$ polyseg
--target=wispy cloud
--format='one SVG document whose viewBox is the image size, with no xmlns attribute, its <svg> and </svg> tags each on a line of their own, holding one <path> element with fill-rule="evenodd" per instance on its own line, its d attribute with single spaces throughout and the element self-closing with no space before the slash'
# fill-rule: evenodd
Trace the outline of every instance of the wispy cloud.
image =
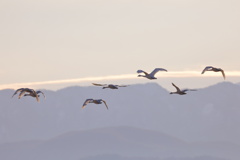
<svg viewBox="0 0 240 160">
<path fill-rule="evenodd" d="M 20 83 L 6 84 L 0 85 L 0 89 L 10 89 L 8 88 L 14 89 L 24 87 L 35 87 L 47 85 L 67 84 L 72 84 L 88 82 L 105 81 L 109 81 L 134 79 L 138 79 L 137 74 L 124 74 L 122 75 L 113 75 L 109 76 L 93 77 L 78 78 L 74 79 L 56 80 L 48 81 L 32 82 Z M 170 72 L 163 72 L 159 73 L 156 75 L 157 77 L 166 78 L 178 78 L 197 77 L 214 77 L 221 76 L 221 73 L 207 72 L 203 75 L 198 71 L 174 71 Z M 240 77 L 240 71 L 234 71 L 230 72 L 227 72 L 226 75 L 228 77 Z"/>
<path fill-rule="evenodd" d="M 86 82 L 100 81 L 105 80 L 117 80 L 132 79 L 136 78 L 136 75 L 132 74 L 126 74 L 124 75 L 114 75 L 110 76 L 96 77 L 90 77 L 80 78 L 72 79 L 58 80 L 46 81 L 34 82 L 18 83 L 8 84 L 0 85 L 0 89 L 9 89 L 7 88 L 15 89 L 21 87 L 26 87 L 41 86 L 45 85 L 66 84 L 72 84 Z"/>
</svg>

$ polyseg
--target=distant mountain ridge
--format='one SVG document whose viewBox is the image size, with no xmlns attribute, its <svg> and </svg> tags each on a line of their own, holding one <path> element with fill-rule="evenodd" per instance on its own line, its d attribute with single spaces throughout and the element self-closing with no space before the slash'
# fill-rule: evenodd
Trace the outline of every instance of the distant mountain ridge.
<svg viewBox="0 0 240 160">
<path fill-rule="evenodd" d="M 227 159 L 213 157 L 209 156 L 192 157 L 192 158 L 187 157 L 181 158 L 172 157 L 170 158 L 156 158 L 144 157 L 146 158 L 142 157 L 127 157 L 111 154 L 113 155 L 107 155 L 91 156 L 86 158 L 82 158 L 78 160 L 225 160 Z"/>
<path fill-rule="evenodd" d="M 70 87 L 55 91 L 43 90 L 47 97 L 46 101 L 40 96 L 41 103 L 37 103 L 35 99 L 31 97 L 24 97 L 20 100 L 16 97 L 10 98 L 15 90 L 0 90 L 0 143 L 13 142 L 27 140 L 42 140 L 51 138 L 64 133 L 73 131 L 116 126 L 128 126 L 160 131 L 186 141 L 219 141 L 240 144 L 240 140 L 237 135 L 240 135 L 240 128 L 238 124 L 240 124 L 240 86 L 229 82 L 223 82 L 194 92 L 190 92 L 186 95 L 181 96 L 177 95 L 170 95 L 168 91 L 155 83 L 139 84 L 133 85 L 116 90 L 104 89 L 95 86 L 83 87 Z M 85 109 L 80 109 L 86 98 L 100 98 L 105 99 L 109 107 L 109 111 L 102 105 L 88 104 Z"/>
<path fill-rule="evenodd" d="M 87 131 L 76 131 L 63 134 L 51 139 L 42 141 L 32 141 L 4 144 L 0 145 L 0 159 L 9 160 L 26 160 L 30 159 L 39 160 L 51 160 L 55 159 L 62 160 L 70 159 L 89 160 L 105 160 L 112 159 L 116 160 L 125 158 L 131 160 L 135 160 L 135 157 L 144 160 L 148 158 L 154 160 L 225 160 L 217 157 L 223 157 L 227 159 L 237 160 L 240 155 L 240 146 L 232 147 L 226 143 L 224 148 L 220 143 L 216 145 L 210 146 L 207 144 L 202 143 L 202 145 L 187 143 L 176 138 L 157 131 L 121 126 L 123 127 L 110 127 L 86 130 Z M 194 157 L 192 158 L 185 158 L 187 157 Z"/>
</svg>

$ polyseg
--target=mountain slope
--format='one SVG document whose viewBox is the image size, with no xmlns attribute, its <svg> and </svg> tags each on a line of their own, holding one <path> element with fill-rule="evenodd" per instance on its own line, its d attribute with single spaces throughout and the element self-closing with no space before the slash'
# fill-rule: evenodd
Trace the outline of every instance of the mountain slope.
<svg viewBox="0 0 240 160">
<path fill-rule="evenodd" d="M 177 157 L 182 160 L 187 159 L 186 157 L 200 157 L 206 155 L 205 160 L 210 158 L 208 157 L 222 157 L 228 159 L 237 160 L 240 155 L 240 146 L 232 146 L 226 143 L 223 148 L 220 143 L 208 145 L 208 143 L 194 144 L 190 144 L 173 137 L 157 131 L 148 130 L 130 127 L 108 127 L 106 128 L 92 129 L 84 131 L 78 131 L 66 133 L 44 141 L 33 141 L 4 144 L 0 145 L 0 159 L 9 160 L 26 160 L 30 159 L 39 160 L 49 160 L 56 159 L 61 160 L 86 158 L 86 157 L 104 158 L 100 155 L 120 155 L 124 157 L 157 157 L 163 159 Z M 105 158 L 109 158 L 109 156 L 105 156 Z"/>
<path fill-rule="evenodd" d="M 238 136 L 240 133 L 240 128 L 238 124 L 240 123 L 240 86 L 228 82 L 224 82 L 194 92 L 190 92 L 186 95 L 181 96 L 177 95 L 172 95 L 160 86 L 154 83 L 134 85 L 116 90 L 104 89 L 95 86 L 87 87 L 70 87 L 55 92 L 44 90 L 47 97 L 46 101 L 40 96 L 41 102 L 37 103 L 35 99 L 31 97 L 24 97 L 20 100 L 15 97 L 11 98 L 14 90 L 4 90 L 0 91 L 0 143 L 27 140 L 44 139 L 48 139 L 57 135 L 72 131 L 114 126 L 130 126 L 160 131 L 187 141 L 222 141 L 240 144 L 240 140 Z M 109 111 L 102 105 L 88 104 L 85 109 L 80 109 L 86 98 L 101 98 L 107 101 L 109 107 Z"/>
</svg>

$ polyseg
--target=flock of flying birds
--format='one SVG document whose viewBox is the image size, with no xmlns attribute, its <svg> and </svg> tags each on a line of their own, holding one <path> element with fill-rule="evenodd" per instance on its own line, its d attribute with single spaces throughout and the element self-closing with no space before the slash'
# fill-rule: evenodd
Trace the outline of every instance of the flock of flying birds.
<svg viewBox="0 0 240 160">
<path fill-rule="evenodd" d="M 41 93 L 45 99 L 46 98 L 43 92 L 41 91 L 36 91 L 33 89 L 25 88 L 21 88 L 16 90 L 12 97 L 13 97 L 18 93 L 19 93 L 18 98 L 19 99 L 24 96 L 30 96 L 36 98 L 37 102 L 41 101 L 39 99 Z M 137 70 L 138 75 L 139 73 L 138 77 L 144 77 L 151 80 L 156 79 L 155 74 L 159 71 L 166 71 L 167 73 L 167 70 L 162 68 L 156 68 L 150 73 L 148 73 L 142 70 Z M 84 103 L 83 104 L 82 108 L 85 108 L 88 103 L 100 104 L 104 103 L 107 109 L 108 109 L 108 107 L 106 101 L 102 99 L 86 99 Z M 108 88 L 113 89 L 118 89 L 118 87 L 126 87 L 129 85 L 119 85 L 107 84 L 103 84 L 91 83 L 96 86 L 100 86 L 104 87 L 102 89 Z M 224 71 L 220 68 L 216 68 L 211 66 L 206 66 L 208 67 L 205 67 L 201 74 L 203 74 L 207 71 L 220 72 L 222 73 L 224 79 L 225 79 L 225 75 Z M 176 88 L 176 92 L 170 92 L 170 94 L 177 94 L 182 95 L 186 94 L 187 91 L 197 91 L 194 89 L 184 89 L 182 90 L 177 87 L 173 82 L 172 85 Z M 144 73 L 144 75 L 141 75 L 141 73 Z"/>
</svg>

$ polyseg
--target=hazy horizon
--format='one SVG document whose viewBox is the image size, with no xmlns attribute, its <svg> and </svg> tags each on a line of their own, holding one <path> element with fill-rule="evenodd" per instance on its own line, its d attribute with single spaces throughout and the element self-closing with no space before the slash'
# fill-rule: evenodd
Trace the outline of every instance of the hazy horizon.
<svg viewBox="0 0 240 160">
<path fill-rule="evenodd" d="M 91 77 L 71 79 L 57 80 L 50 81 L 34 82 L 17 83 L 9 84 L 4 84 L 0 85 L 0 90 L 7 89 L 15 89 L 27 87 L 28 88 L 38 89 L 57 90 L 68 87 L 75 86 L 92 86 L 92 83 L 109 84 L 115 84 L 122 85 L 120 84 L 130 85 L 139 84 L 152 83 L 156 83 L 168 90 L 172 90 L 173 88 L 171 84 L 172 83 L 176 83 L 180 86 L 183 86 L 180 88 L 205 88 L 210 86 L 216 84 L 223 82 L 240 83 L 240 77 L 238 76 L 228 76 L 226 80 L 223 80 L 223 78 L 220 73 L 210 73 L 207 75 L 197 75 L 193 76 L 191 75 L 189 76 L 178 74 L 176 76 L 167 75 L 170 73 L 166 73 L 162 74 L 160 72 L 157 80 L 149 80 L 145 78 L 139 77 L 137 77 L 137 74 L 119 75 L 108 76 L 98 77 Z"/>
</svg>

